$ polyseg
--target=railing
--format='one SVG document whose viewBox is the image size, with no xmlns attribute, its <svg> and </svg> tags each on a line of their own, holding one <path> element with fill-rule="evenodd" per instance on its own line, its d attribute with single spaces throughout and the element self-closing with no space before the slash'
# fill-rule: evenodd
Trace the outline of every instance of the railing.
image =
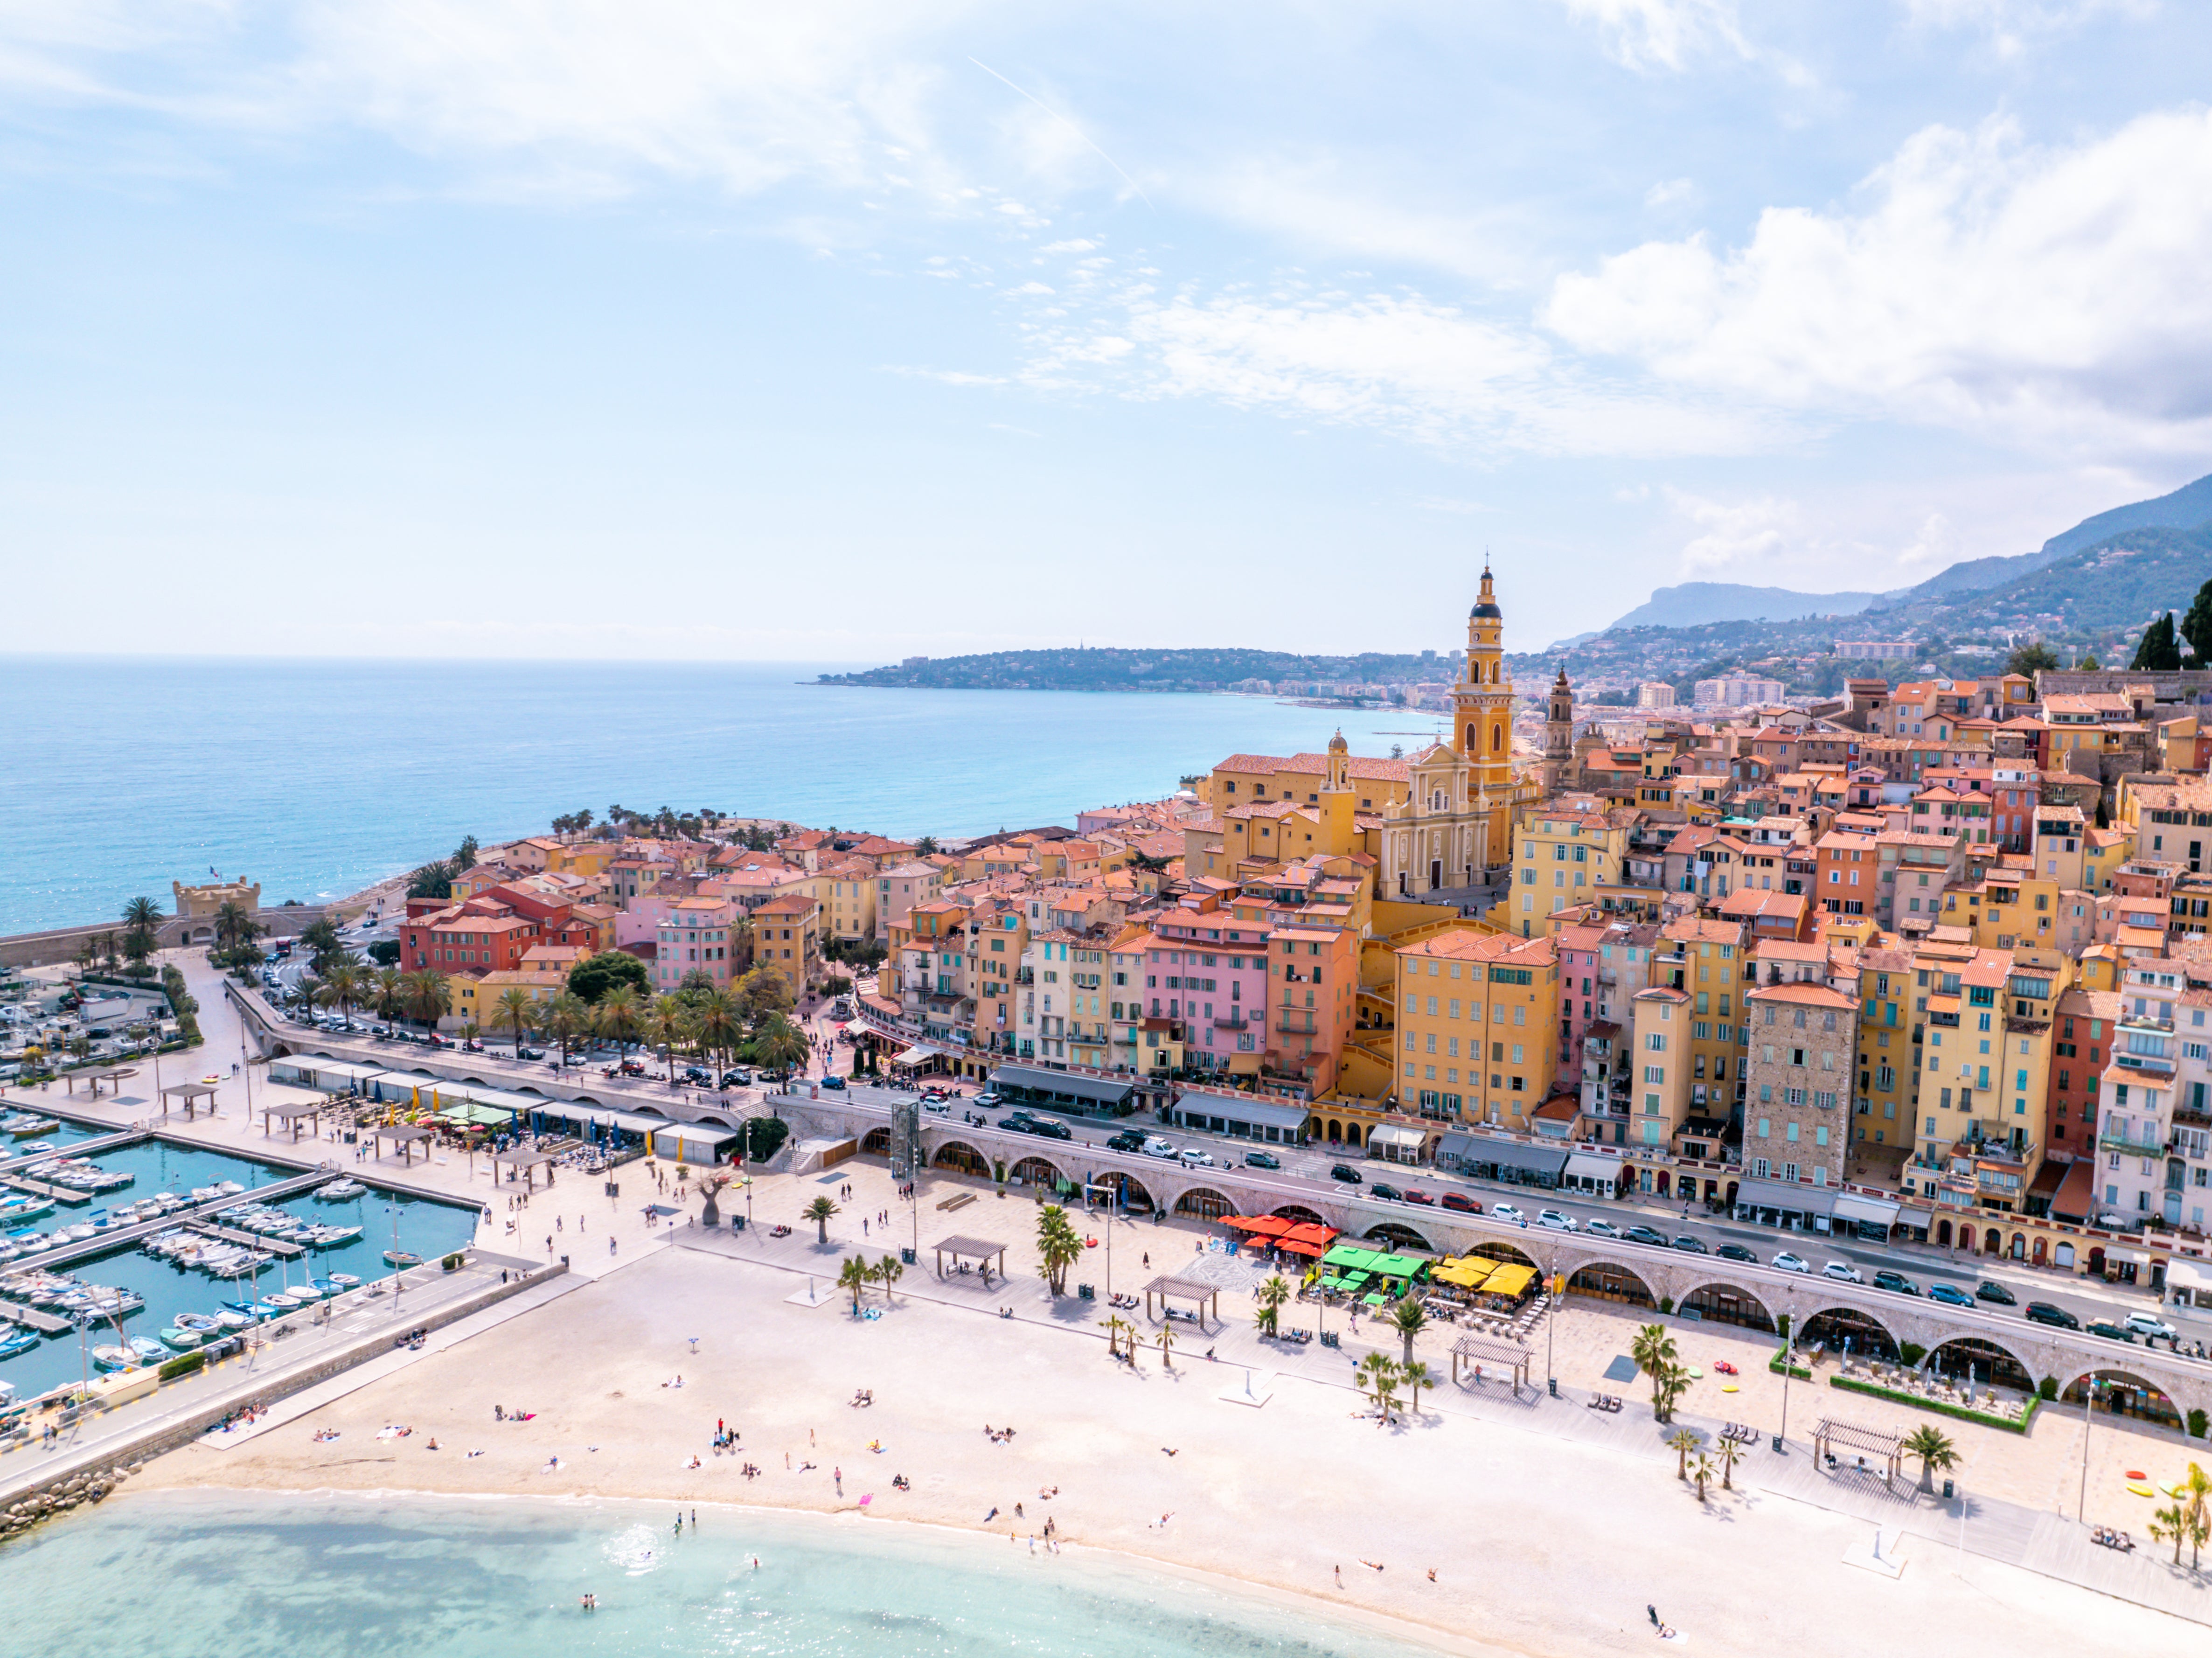
<svg viewBox="0 0 2212 1658">
<path fill-rule="evenodd" d="M 2163 1157 L 2167 1155 L 2166 1145 L 2160 1142 L 2145 1142 L 2108 1133 L 2100 1137 L 2098 1143 L 2100 1151 L 2115 1151 L 2131 1156 Z"/>
</svg>

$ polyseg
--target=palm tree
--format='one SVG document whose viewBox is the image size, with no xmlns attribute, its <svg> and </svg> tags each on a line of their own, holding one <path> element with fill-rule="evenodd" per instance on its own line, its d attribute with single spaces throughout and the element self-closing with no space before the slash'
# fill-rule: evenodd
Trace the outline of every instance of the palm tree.
<svg viewBox="0 0 2212 1658">
<path fill-rule="evenodd" d="M 1279 1309 L 1291 1295 L 1291 1285 L 1278 1273 L 1263 1281 L 1255 1293 L 1261 1308 L 1256 1318 L 1256 1326 L 1270 1336 L 1277 1334 Z"/>
<path fill-rule="evenodd" d="M 267 930 L 254 919 L 252 913 L 236 900 L 226 900 L 219 908 L 215 918 L 215 932 L 219 944 L 230 950 L 240 950 L 262 936 Z M 131 912 L 126 910 L 126 923 L 131 920 Z"/>
<path fill-rule="evenodd" d="M 826 1196 L 817 1196 L 801 1211 L 802 1218 L 811 1221 L 817 1225 L 817 1242 L 826 1248 L 826 1227 L 828 1220 L 841 1212 L 838 1206 Z"/>
<path fill-rule="evenodd" d="M 803 1065 L 810 1051 L 805 1037 L 780 1013 L 771 1014 L 763 1022 L 753 1038 L 752 1045 L 756 1063 L 773 1071 L 793 1070 Z"/>
<path fill-rule="evenodd" d="M 1133 1338 L 1135 1332 L 1133 1326 L 1116 1314 L 1101 1321 L 1099 1327 L 1106 1330 L 1109 1335 L 1109 1356 L 1119 1357 L 1121 1343 L 1125 1336 L 1130 1339 L 1131 1356 L 1133 1360 Z"/>
<path fill-rule="evenodd" d="M 2187 1500 L 2193 1570 L 2197 1566 L 2202 1547 L 2212 1533 L 2212 1511 L 2208 1511 L 2207 1496 L 2212 1496 L 2212 1479 L 2198 1464 L 2191 1462 L 2183 1482 L 2184 1493 Z"/>
<path fill-rule="evenodd" d="M 699 999 L 693 1009 L 694 1031 L 704 1051 L 715 1057 L 718 1070 L 726 1066 L 743 1034 L 743 1016 L 735 999 L 726 988 L 718 987 Z"/>
<path fill-rule="evenodd" d="M 530 993 L 518 987 L 511 987 L 501 993 L 495 1004 L 489 1022 L 495 1029 L 505 1029 L 511 1032 L 519 1059 L 525 1033 L 531 1028 L 536 1017 L 537 1004 Z"/>
<path fill-rule="evenodd" d="M 2179 1502 L 2154 1512 L 2148 1528 L 2154 1540 L 2163 1540 L 2171 1538 L 2175 1546 L 2172 1564 L 2178 1567 L 2181 1548 L 2188 1538 L 2189 1530 L 2186 1509 Z"/>
<path fill-rule="evenodd" d="M 890 1288 L 903 1276 L 903 1266 L 896 1255 L 886 1254 L 881 1257 L 873 1270 L 875 1278 L 884 1285 L 886 1306 L 890 1303 Z"/>
<path fill-rule="evenodd" d="M 1656 1419 L 1664 1420 L 1662 1375 L 1673 1367 L 1678 1350 L 1663 1326 L 1654 1324 L 1640 1327 L 1632 1345 L 1632 1357 L 1639 1370 L 1651 1376 L 1654 1383 L 1653 1403 Z"/>
<path fill-rule="evenodd" d="M 1402 1365 L 1410 1365 L 1413 1362 L 1413 1339 L 1427 1326 L 1428 1321 L 1425 1312 L 1416 1299 L 1409 1293 L 1399 1298 L 1392 1309 L 1388 1320 L 1401 1338 L 1403 1347 Z"/>
<path fill-rule="evenodd" d="M 1411 1395 L 1411 1409 L 1416 1416 L 1419 1412 L 1419 1396 L 1421 1389 L 1436 1386 L 1435 1375 L 1423 1361 L 1409 1361 L 1400 1368 L 1400 1378 L 1409 1388 Z"/>
<path fill-rule="evenodd" d="M 1721 1459 L 1722 1479 L 1723 1490 L 1732 1490 L 1732 1470 L 1743 1454 L 1743 1448 L 1736 1440 L 1725 1438 L 1719 1442 L 1717 1453 Z"/>
<path fill-rule="evenodd" d="M 1681 1397 L 1688 1389 L 1691 1379 L 1688 1367 L 1672 1362 L 1664 1364 L 1661 1372 L 1655 1379 L 1655 1410 L 1656 1419 L 1664 1422 L 1672 1422 L 1674 1411 Z"/>
<path fill-rule="evenodd" d="M 1665 1442 L 1668 1448 L 1675 1449 L 1678 1454 L 1678 1479 L 1687 1479 L 1687 1460 L 1690 1455 L 1701 1449 L 1704 1442 L 1700 1436 L 1686 1428 L 1677 1430 Z"/>
<path fill-rule="evenodd" d="M 1401 1378 L 1400 1368 L 1388 1355 L 1378 1351 L 1370 1351 L 1363 1358 L 1355 1373 L 1355 1380 L 1362 1393 L 1372 1396 L 1378 1410 L 1378 1426 L 1388 1424 L 1395 1400 L 1395 1388 Z"/>
<path fill-rule="evenodd" d="M 1698 1501 L 1703 1504 L 1706 1500 L 1706 1486 L 1712 1478 L 1714 1472 L 1711 1457 L 1700 1452 L 1690 1470 L 1696 1485 Z"/>
<path fill-rule="evenodd" d="M 162 916 L 157 902 L 150 897 L 140 896 L 129 901 L 123 913 L 127 935 L 126 950 L 134 963 L 142 963 L 151 954 L 155 947 Z M 222 918 L 218 914 L 218 933 Z"/>
<path fill-rule="evenodd" d="M 1045 1271 L 1050 1292 L 1055 1298 L 1065 1293 L 1066 1273 L 1069 1266 L 1082 1255 L 1085 1246 L 1082 1239 L 1068 1221 L 1063 1206 L 1047 1203 L 1038 1212 L 1037 1248 L 1040 1264 Z"/>
<path fill-rule="evenodd" d="M 594 1011 L 594 1024 L 598 1034 L 616 1042 L 618 1062 L 626 1056 L 627 1044 L 638 1039 L 643 1027 L 645 1016 L 635 987 L 623 983 L 610 989 L 600 999 Z"/>
<path fill-rule="evenodd" d="M 371 982 L 361 963 L 349 956 L 343 956 L 334 961 L 323 977 L 343 1017 L 349 1017 L 350 1005 L 363 999 Z"/>
<path fill-rule="evenodd" d="M 568 1063 L 572 1042 L 588 1032 L 592 1024 L 592 1008 L 574 993 L 565 989 L 545 1005 L 539 1028 L 559 1043 L 562 1063 Z"/>
<path fill-rule="evenodd" d="M 664 1060 L 673 1069 L 674 1048 L 690 1040 L 693 1028 L 689 1009 L 674 995 L 664 994 L 655 999 L 644 1015 L 643 1033 L 648 1043 L 661 1048 Z"/>
<path fill-rule="evenodd" d="M 420 1023 L 433 1027 L 451 1011 L 451 987 L 447 975 L 434 968 L 421 968 L 403 976 L 402 1003 L 409 1017 Z"/>
<path fill-rule="evenodd" d="M 1172 1370 L 1171 1351 L 1176 1339 L 1172 1321 L 1163 1324 L 1157 1340 L 1162 1354 L 1163 1369 Z"/>
<path fill-rule="evenodd" d="M 872 1271 L 863 1258 L 857 1255 L 842 1262 L 837 1282 L 841 1288 L 849 1290 L 852 1295 L 854 1316 L 858 1317 L 861 1310 L 860 1297 L 862 1291 L 872 1278 Z"/>
<path fill-rule="evenodd" d="M 377 971 L 366 994 L 376 1014 L 388 1022 L 395 1020 L 403 1015 L 404 1003 L 405 977 L 397 967 L 385 966 Z"/>
<path fill-rule="evenodd" d="M 1923 1424 L 1905 1439 L 1901 1447 L 1902 1454 L 1917 1458 L 1923 1464 L 1921 1486 L 1924 1490 L 1932 1487 L 1931 1472 L 1948 1471 L 1959 1465 L 1960 1456 L 1953 1442 L 1947 1435 L 1931 1424 Z"/>
</svg>

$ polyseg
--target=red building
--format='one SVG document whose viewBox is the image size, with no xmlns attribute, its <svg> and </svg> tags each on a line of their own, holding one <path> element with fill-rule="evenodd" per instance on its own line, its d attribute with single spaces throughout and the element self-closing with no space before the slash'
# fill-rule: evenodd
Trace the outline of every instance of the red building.
<svg viewBox="0 0 2212 1658">
<path fill-rule="evenodd" d="M 2053 1035 L 2046 1099 L 2045 1151 L 2086 1161 L 2094 1157 L 2098 1081 L 2111 1058 L 2114 1028 L 2124 1008 L 2119 993 L 2075 988 L 2064 992 L 2053 1009 Z"/>
</svg>

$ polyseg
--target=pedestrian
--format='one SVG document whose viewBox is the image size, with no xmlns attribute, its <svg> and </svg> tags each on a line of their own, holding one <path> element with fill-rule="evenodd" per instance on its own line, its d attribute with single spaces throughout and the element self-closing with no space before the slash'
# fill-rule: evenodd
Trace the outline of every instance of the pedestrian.
<svg viewBox="0 0 2212 1658">
<path fill-rule="evenodd" d="M 1659 1625 L 1655 1605 L 1647 1604 L 1647 1613 L 1652 1625 L 1656 1627 Z"/>
<path fill-rule="evenodd" d="M 837 1495 L 842 1496 L 842 1467 L 833 1468 L 833 1479 L 835 1483 Z"/>
<path fill-rule="evenodd" d="M 609 1251 L 611 1257 L 617 1253 L 617 1240 L 610 1236 L 609 1242 Z"/>
</svg>

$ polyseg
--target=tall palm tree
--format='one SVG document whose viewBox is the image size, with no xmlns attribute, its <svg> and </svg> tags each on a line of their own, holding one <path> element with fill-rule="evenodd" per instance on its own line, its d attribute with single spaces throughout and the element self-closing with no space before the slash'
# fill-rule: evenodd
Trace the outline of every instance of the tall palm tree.
<svg viewBox="0 0 2212 1658">
<path fill-rule="evenodd" d="M 1435 1375 L 1423 1361 L 1411 1361 L 1401 1366 L 1400 1379 L 1408 1387 L 1411 1395 L 1411 1409 L 1417 1417 L 1419 1412 L 1419 1397 L 1420 1390 L 1436 1386 Z"/>
<path fill-rule="evenodd" d="M 2197 1564 L 2202 1548 L 2212 1533 L 2212 1508 L 2208 1508 L 2208 1497 L 2212 1497 L 2212 1479 L 2200 1465 L 2191 1461 L 2182 1483 L 2184 1497 L 2187 1504 L 2187 1515 L 2192 1552 L 2192 1570 Z"/>
<path fill-rule="evenodd" d="M 706 1052 L 714 1057 L 718 1070 L 726 1067 L 744 1033 L 743 1014 L 733 995 L 726 987 L 718 987 L 700 998 L 692 1010 L 696 1039 Z"/>
<path fill-rule="evenodd" d="M 1050 1293 L 1056 1297 L 1064 1294 L 1066 1269 L 1082 1254 L 1085 1247 L 1082 1238 L 1072 1227 L 1061 1206 L 1048 1203 L 1038 1212 L 1037 1247 L 1040 1265 L 1045 1271 Z"/>
<path fill-rule="evenodd" d="M 1171 1353 L 1176 1337 L 1172 1321 L 1163 1324 L 1158 1337 L 1158 1344 L 1161 1351 L 1163 1369 L 1172 1370 Z"/>
<path fill-rule="evenodd" d="M 873 1269 L 873 1276 L 884 1285 L 886 1305 L 890 1303 L 890 1288 L 903 1276 L 903 1265 L 896 1255 L 887 1254 L 882 1256 Z"/>
<path fill-rule="evenodd" d="M 678 1046 L 687 1044 L 692 1040 L 694 1027 L 690 1008 L 675 995 L 664 994 L 655 999 L 645 1013 L 642 1028 L 647 1042 L 662 1048 L 663 1058 L 673 1069 L 673 1053 Z"/>
<path fill-rule="evenodd" d="M 500 994 L 494 1005 L 489 1022 L 495 1030 L 506 1030 L 510 1033 L 519 1057 L 525 1033 L 531 1028 L 536 1017 L 537 1004 L 530 993 L 518 987 L 510 987 Z"/>
<path fill-rule="evenodd" d="M 562 1063 L 567 1064 L 572 1042 L 589 1032 L 592 1023 L 592 1008 L 574 993 L 563 990 L 546 1004 L 540 1018 L 540 1029 L 559 1043 Z"/>
<path fill-rule="evenodd" d="M 1675 1345 L 1662 1324 L 1641 1326 L 1632 1345 L 1632 1358 L 1640 1370 L 1652 1377 L 1654 1386 L 1653 1400 L 1654 1415 L 1663 1420 L 1663 1376 L 1673 1368 L 1677 1354 Z"/>
<path fill-rule="evenodd" d="M 755 1034 L 752 1045 L 756 1062 L 769 1069 L 780 1071 L 789 1070 L 803 1066 L 810 1051 L 804 1035 L 780 1013 L 769 1015 Z"/>
<path fill-rule="evenodd" d="M 1134 1326 L 1115 1313 L 1108 1320 L 1100 1321 L 1100 1327 L 1108 1332 L 1109 1345 L 1109 1357 L 1119 1357 L 1121 1342 L 1126 1336 L 1130 1341 L 1131 1357 L 1133 1360 Z"/>
<path fill-rule="evenodd" d="M 1706 1487 L 1713 1478 L 1714 1469 L 1711 1456 L 1700 1451 L 1690 1469 L 1691 1477 L 1694 1479 L 1698 1501 L 1703 1504 L 1706 1500 Z"/>
<path fill-rule="evenodd" d="M 1409 1293 L 1399 1299 L 1392 1308 L 1389 1321 L 1401 1336 L 1403 1345 L 1402 1364 L 1410 1365 L 1413 1362 L 1413 1339 L 1427 1326 L 1428 1321 L 1425 1313 L 1415 1298 Z"/>
<path fill-rule="evenodd" d="M 623 984 L 611 988 L 597 1005 L 594 1014 L 594 1024 L 598 1034 L 617 1042 L 618 1061 L 626 1056 L 627 1046 L 638 1039 L 644 1027 L 645 1013 L 637 993 L 632 986 Z"/>
<path fill-rule="evenodd" d="M 431 1028 L 451 1011 L 451 989 L 448 976 L 436 969 L 422 968 L 404 975 L 403 1004 L 409 1018 Z"/>
<path fill-rule="evenodd" d="M 863 1257 L 856 1255 L 842 1262 L 837 1281 L 840 1288 L 848 1290 L 852 1295 L 854 1315 L 857 1318 L 861 1311 L 860 1296 L 872 1277 L 872 1271 Z"/>
<path fill-rule="evenodd" d="M 370 990 L 372 981 L 362 963 L 349 955 L 335 960 L 324 975 L 325 982 L 331 990 L 343 1017 L 349 1017 L 351 1005 L 362 1000 Z"/>
<path fill-rule="evenodd" d="M 2154 1511 L 2148 1527 L 2151 1536 L 2157 1540 L 2172 1540 L 2174 1543 L 2173 1564 L 2178 1567 L 2182 1546 L 2188 1538 L 2187 1514 L 2183 1503 L 2178 1503 Z"/>
<path fill-rule="evenodd" d="M 1743 1455 L 1743 1446 L 1735 1439 L 1724 1438 L 1718 1442 L 1717 1452 L 1721 1460 L 1723 1485 L 1724 1490 L 1732 1490 L 1732 1469 Z"/>
<path fill-rule="evenodd" d="M 400 1018 L 404 1011 L 405 977 L 397 967 L 386 966 L 379 969 L 365 994 L 376 1014 L 388 1022 Z"/>
<path fill-rule="evenodd" d="M 1675 1449 L 1678 1454 L 1678 1479 L 1687 1480 L 1687 1460 L 1690 1455 L 1701 1449 L 1704 1442 L 1701 1437 L 1688 1428 L 1677 1430 L 1665 1442 L 1668 1448 Z"/>
<path fill-rule="evenodd" d="M 817 1224 L 817 1244 L 826 1247 L 826 1227 L 828 1220 L 841 1212 L 839 1206 L 826 1196 L 817 1196 L 801 1211 L 801 1218 Z"/>
<path fill-rule="evenodd" d="M 122 914 L 128 937 L 126 950 L 134 962 L 144 962 L 155 948 L 162 916 L 157 903 L 151 897 L 141 896 L 130 900 Z"/>
<path fill-rule="evenodd" d="M 1257 1327 L 1271 1336 L 1277 1334 L 1279 1310 L 1291 1296 L 1291 1286 L 1279 1273 L 1271 1276 L 1259 1285 L 1255 1295 L 1261 1309 L 1255 1321 Z"/>
<path fill-rule="evenodd" d="M 1923 1424 L 1914 1430 L 1905 1441 L 1900 1448 L 1905 1455 L 1918 1459 L 1922 1464 L 1922 1489 L 1928 1489 L 1932 1484 L 1931 1473 L 1940 1471 L 1948 1471 L 1960 1464 L 1960 1457 L 1953 1440 L 1931 1424 Z"/>
<path fill-rule="evenodd" d="M 1378 1412 L 1378 1426 L 1387 1425 L 1395 1402 L 1395 1388 L 1401 1376 L 1397 1363 L 1384 1353 L 1371 1351 L 1361 1361 L 1355 1373 L 1355 1380 L 1362 1393 L 1374 1398 Z"/>
</svg>

